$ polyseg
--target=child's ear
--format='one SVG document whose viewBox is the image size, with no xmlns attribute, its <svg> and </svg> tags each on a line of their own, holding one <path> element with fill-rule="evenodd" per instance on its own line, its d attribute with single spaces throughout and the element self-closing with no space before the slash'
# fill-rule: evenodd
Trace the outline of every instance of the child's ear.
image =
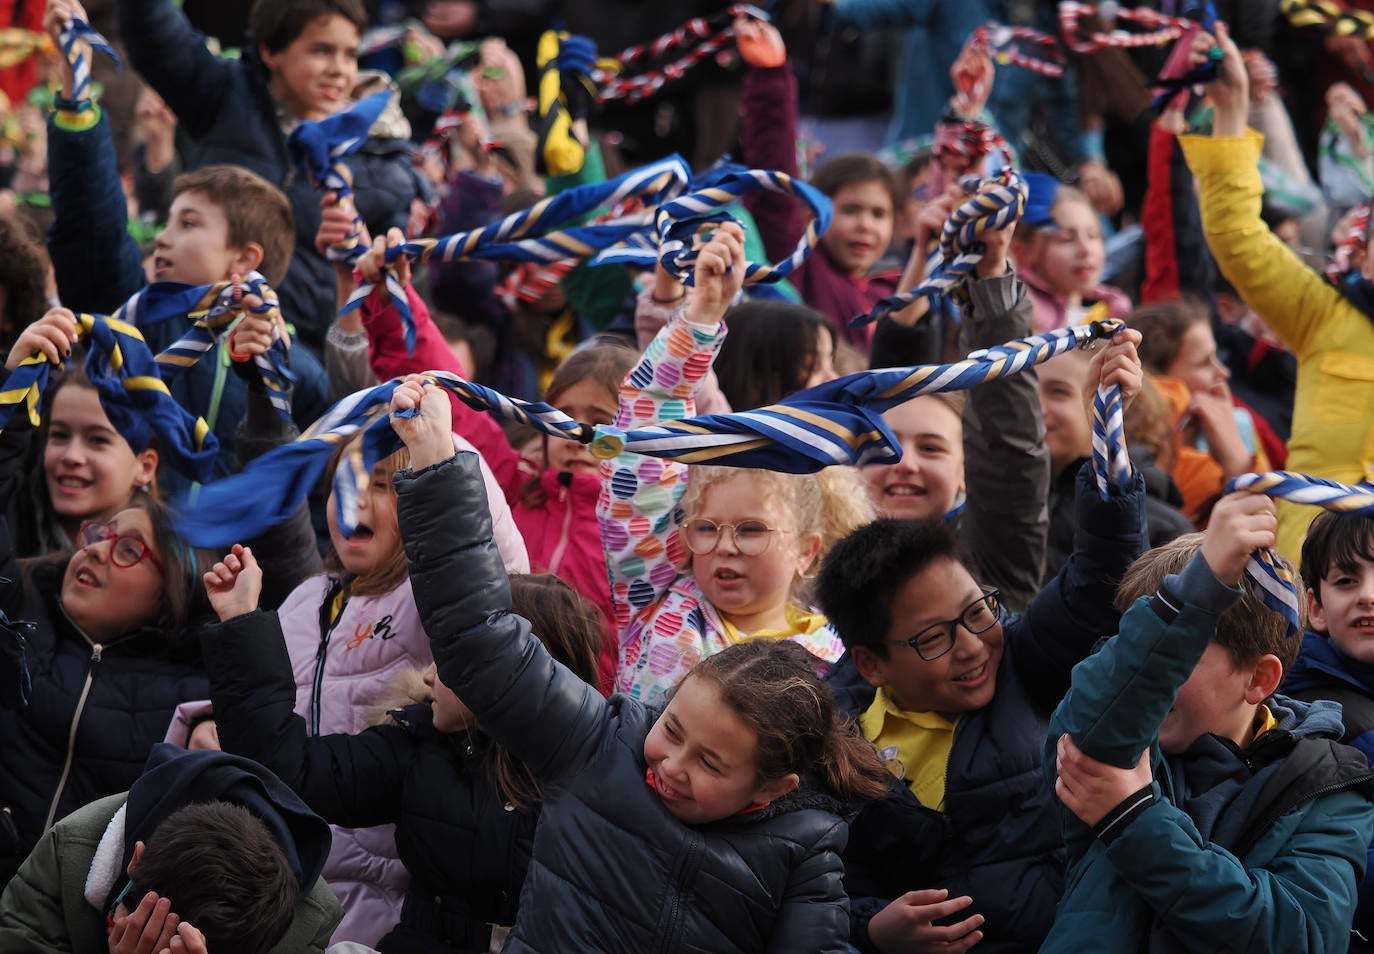
<svg viewBox="0 0 1374 954">
<path fill-rule="evenodd" d="M 886 674 L 887 660 L 882 659 L 872 650 L 863 646 L 855 646 L 850 651 L 855 667 L 863 678 L 872 685 L 876 687 L 881 687 L 887 684 Z"/>
<path fill-rule="evenodd" d="M 1323 609 L 1315 589 L 1308 589 L 1306 593 L 1307 601 L 1307 619 L 1308 627 L 1316 631 L 1325 632 L 1327 628 Z"/>
<path fill-rule="evenodd" d="M 136 467 L 134 473 L 134 483 L 137 488 L 142 489 L 151 483 L 155 476 L 159 462 L 159 455 L 157 450 L 151 446 L 136 455 Z"/>
<path fill-rule="evenodd" d="M 822 542 L 822 536 L 818 533 L 808 533 L 801 536 L 800 541 L 799 568 L 798 572 L 803 574 L 808 571 L 819 553 Z"/>
<path fill-rule="evenodd" d="M 239 275 L 246 276 L 251 272 L 259 269 L 262 264 L 265 254 L 263 247 L 257 242 L 248 242 L 237 250 L 230 269 Z"/>
<path fill-rule="evenodd" d="M 276 66 L 277 54 L 272 53 L 265 44 L 260 44 L 258 50 L 259 59 L 264 65 L 270 74 L 275 74 L 276 70 Z"/>
<path fill-rule="evenodd" d="M 126 869 L 126 874 L 132 877 L 135 869 L 145 850 L 146 846 L 144 842 L 140 841 L 136 841 L 133 853 Z"/>
<path fill-rule="evenodd" d="M 1283 664 L 1274 654 L 1265 654 L 1258 659 L 1254 665 L 1245 693 L 1245 700 L 1248 704 L 1257 705 L 1273 694 L 1277 689 L 1283 677 Z"/>
<path fill-rule="evenodd" d="M 762 785 L 757 789 L 751 801 L 756 804 L 768 804 L 795 789 L 799 783 L 799 776 L 795 773 L 790 773 L 782 778 Z"/>
</svg>

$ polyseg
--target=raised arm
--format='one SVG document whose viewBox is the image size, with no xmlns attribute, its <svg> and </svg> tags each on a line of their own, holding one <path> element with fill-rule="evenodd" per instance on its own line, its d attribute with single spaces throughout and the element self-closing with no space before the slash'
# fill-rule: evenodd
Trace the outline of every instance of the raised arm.
<svg viewBox="0 0 1374 954">
<path fill-rule="evenodd" d="M 225 750 L 262 763 L 299 794 L 310 807 L 332 823 L 361 828 L 396 820 L 398 812 L 411 749 L 400 728 L 373 729 L 358 736 L 308 736 L 305 721 L 295 713 L 296 685 L 277 613 L 255 609 L 262 573 L 248 549 L 237 547 L 206 575 L 207 590 L 222 622 L 202 630 L 201 645 L 210 679 L 211 697 L 221 746 Z"/>
<path fill-rule="evenodd" d="M 639 682 L 648 679 L 645 635 L 662 600 L 677 575 L 670 553 L 678 552 L 675 512 L 687 488 L 688 465 L 634 454 L 623 454 L 602 467 L 602 488 L 596 509 L 606 554 L 621 651 L 617 690 L 640 694 L 659 686 Z M 722 229 L 730 238 L 715 237 L 702 251 L 696 270 L 696 290 L 684 312 L 676 313 L 654 339 L 621 386 L 616 426 L 626 430 L 664 420 L 674 420 L 694 416 L 697 391 L 723 340 L 722 316 L 741 283 L 744 265 L 742 230 L 729 224 Z"/>
<path fill-rule="evenodd" d="M 1012 607 L 1025 607 L 1040 587 L 1044 566 L 1048 523 L 1047 498 L 1051 471 L 1034 369 L 969 389 L 963 417 L 963 436 L 967 501 L 960 529 L 961 550 L 981 581 L 1001 587 Z M 1006 253 L 1009 229 L 987 234 L 988 251 L 976 268 L 975 279 L 969 283 L 970 311 L 960 330 L 959 347 L 964 353 L 1029 335 L 1033 331 L 1034 309 L 1024 287 L 1007 266 Z"/>
<path fill-rule="evenodd" d="M 123 0 L 118 4 L 120 32 L 133 66 L 151 87 L 161 96 L 193 138 L 199 138 L 212 128 L 226 96 L 245 92 L 231 80 L 242 65 L 216 56 L 206 47 L 204 35 L 193 29 L 185 15 L 172 0 Z"/>
<path fill-rule="evenodd" d="M 1262 144 L 1261 137 L 1245 128 L 1248 100 L 1248 83 L 1240 52 L 1220 27 L 1215 42 L 1225 51 L 1218 80 L 1209 86 L 1216 108 L 1212 137 L 1182 136 L 1179 141 L 1198 184 L 1203 230 L 1218 267 L 1244 299 L 1301 361 L 1318 347 L 1316 337 L 1344 302 L 1341 293 L 1308 267 L 1266 227 L 1260 217 L 1263 189 L 1257 166 Z M 1195 41 L 1204 57 L 1212 38 L 1200 33 Z"/>
<path fill-rule="evenodd" d="M 782 172 L 794 177 L 799 177 L 796 153 L 799 108 L 797 82 L 779 34 L 771 25 L 741 18 L 736 23 L 742 54 L 750 65 L 746 71 L 742 93 L 740 142 L 742 160 L 747 166 Z M 805 226 L 804 209 L 800 201 L 791 196 L 767 191 L 756 191 L 745 196 L 744 204 L 754 218 L 765 250 L 771 261 L 778 262 L 790 255 Z"/>
</svg>

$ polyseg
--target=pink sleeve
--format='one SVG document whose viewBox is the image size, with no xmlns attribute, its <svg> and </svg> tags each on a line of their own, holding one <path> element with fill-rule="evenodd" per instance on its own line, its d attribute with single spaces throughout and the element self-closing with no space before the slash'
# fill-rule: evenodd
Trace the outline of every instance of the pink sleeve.
<svg viewBox="0 0 1374 954">
<path fill-rule="evenodd" d="M 364 302 L 361 308 L 362 320 L 370 342 L 370 364 L 375 375 L 382 381 L 407 374 L 431 370 L 443 370 L 465 377 L 463 370 L 430 316 L 426 304 L 411 285 L 406 285 L 406 295 L 417 329 L 414 353 L 408 354 L 400 315 L 388 296 L 385 304 L 380 303 L 385 290 L 379 286 Z M 510 445 L 496 419 L 486 412 L 474 410 L 452 395 L 453 430 L 469 440 L 487 462 L 510 503 L 517 501 L 527 478 L 519 469 L 520 456 Z"/>
</svg>

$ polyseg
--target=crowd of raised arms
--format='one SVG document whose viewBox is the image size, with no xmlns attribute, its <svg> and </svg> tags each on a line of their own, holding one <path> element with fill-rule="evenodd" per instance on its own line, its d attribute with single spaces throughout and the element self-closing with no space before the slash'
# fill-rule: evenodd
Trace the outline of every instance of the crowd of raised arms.
<svg viewBox="0 0 1374 954">
<path fill-rule="evenodd" d="M 1374 954 L 1374 0 L 1153 0 L 1140 4 L 999 0 L 112 0 L 0 0 L 0 596 L 0 954 L 763 954 Z"/>
</svg>

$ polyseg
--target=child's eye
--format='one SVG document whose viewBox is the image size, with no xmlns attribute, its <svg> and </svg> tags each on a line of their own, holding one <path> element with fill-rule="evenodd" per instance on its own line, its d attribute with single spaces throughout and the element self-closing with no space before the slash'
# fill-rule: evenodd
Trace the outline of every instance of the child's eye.
<svg viewBox="0 0 1374 954">
<path fill-rule="evenodd" d="M 919 450 L 924 454 L 931 455 L 938 455 L 945 453 L 945 446 L 933 443 L 926 443 L 919 446 Z"/>
<path fill-rule="evenodd" d="M 713 773 L 719 774 L 719 770 L 707 757 L 701 757 L 701 762 L 703 766 Z"/>
</svg>

